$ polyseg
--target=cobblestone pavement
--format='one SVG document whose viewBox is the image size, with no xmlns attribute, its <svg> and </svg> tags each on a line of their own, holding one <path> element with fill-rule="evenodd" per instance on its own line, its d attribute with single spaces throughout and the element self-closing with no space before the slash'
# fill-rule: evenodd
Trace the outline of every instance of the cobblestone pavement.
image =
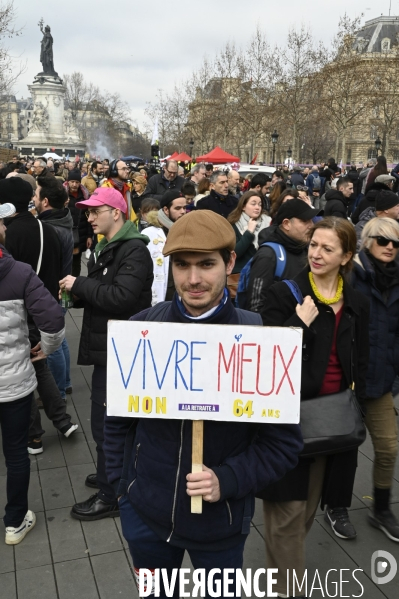
<svg viewBox="0 0 399 599">
<path fill-rule="evenodd" d="M 86 499 L 91 491 L 83 485 L 87 474 L 94 472 L 95 448 L 90 430 L 90 390 L 91 368 L 76 365 L 82 310 L 71 310 L 67 317 L 67 336 L 70 346 L 73 395 L 68 397 L 68 411 L 79 425 L 79 430 L 68 439 L 62 439 L 41 410 L 43 425 L 46 432 L 43 438 L 44 453 L 31 458 L 30 508 L 36 512 L 37 524 L 21 544 L 14 547 L 0 543 L 0 599 L 130 599 L 138 596 L 133 581 L 130 558 L 121 533 L 119 518 L 90 522 L 80 522 L 71 518 L 69 512 L 73 503 Z M 364 594 L 347 570 L 342 573 L 342 579 L 352 581 L 343 584 L 340 592 L 331 584 L 328 588 L 329 595 L 315 589 L 311 598 L 363 596 L 367 599 L 397 599 L 399 595 L 399 572 L 391 583 L 378 586 L 371 581 L 371 556 L 375 550 L 387 550 L 399 560 L 399 545 L 390 541 L 380 532 L 370 527 L 367 522 L 367 513 L 371 503 L 372 444 L 368 438 L 359 454 L 359 462 L 350 517 L 359 535 L 352 541 L 343 541 L 334 536 L 319 511 L 307 541 L 307 559 L 308 577 L 312 581 L 317 568 L 323 585 L 328 569 L 363 569 L 357 575 L 364 588 Z M 258 499 L 250 535 L 245 548 L 244 568 L 266 568 L 263 535 L 262 502 Z M 399 463 L 397 463 L 393 494 L 393 510 L 399 519 Z M 0 505 L 5 506 L 5 466 L 1 459 L 0 470 Z M 331 582 L 339 579 L 339 573 L 333 572 L 328 576 Z M 189 567 L 189 559 L 185 557 L 185 565 Z M 399 395 L 396 404 L 399 409 Z"/>
</svg>

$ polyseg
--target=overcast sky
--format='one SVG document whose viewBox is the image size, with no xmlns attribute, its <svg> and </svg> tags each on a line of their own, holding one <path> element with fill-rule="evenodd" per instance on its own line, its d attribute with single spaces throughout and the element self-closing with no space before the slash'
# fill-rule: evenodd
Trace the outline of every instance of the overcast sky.
<svg viewBox="0 0 399 599">
<path fill-rule="evenodd" d="M 41 69 L 40 56 L 40 43 L 42 35 L 37 24 L 41 17 L 50 25 L 54 41 L 54 64 L 59 76 L 81 70 L 86 79 L 103 89 L 118 91 L 131 107 L 131 116 L 141 127 L 145 120 L 144 111 L 147 101 L 152 101 L 158 89 L 171 90 L 174 84 L 189 76 L 205 54 L 211 59 L 227 41 L 234 40 L 237 46 L 245 46 L 258 24 L 266 31 L 271 45 L 284 41 L 290 26 L 305 24 L 311 27 L 316 37 L 328 43 L 336 31 L 339 18 L 347 10 L 352 18 L 364 12 L 366 21 L 382 14 L 388 15 L 389 0 L 383 0 L 378 5 L 370 0 L 338 0 L 328 3 L 312 0 L 273 2 L 269 0 L 203 0 L 199 2 L 167 2 L 159 0 L 144 2 L 125 0 L 85 3 L 80 0 L 55 1 L 45 0 L 36 3 L 26 0 L 14 0 L 17 16 L 17 25 L 22 28 L 22 35 L 8 42 L 12 53 L 28 63 L 26 72 L 21 76 L 15 88 L 17 97 L 27 97 L 29 93 L 27 86 Z M 399 14 L 399 0 L 392 0 L 392 14 Z"/>
</svg>

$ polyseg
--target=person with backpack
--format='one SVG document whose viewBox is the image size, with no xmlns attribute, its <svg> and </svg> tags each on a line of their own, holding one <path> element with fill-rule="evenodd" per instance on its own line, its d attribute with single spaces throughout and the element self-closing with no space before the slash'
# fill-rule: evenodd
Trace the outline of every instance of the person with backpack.
<svg viewBox="0 0 399 599">
<path fill-rule="evenodd" d="M 250 523 L 254 510 L 254 494 L 257 489 L 278 480 L 296 465 L 302 446 L 301 429 L 295 424 L 255 424 L 206 420 L 204 424 L 204 462 L 201 472 L 192 473 L 192 420 L 116 417 L 107 415 L 105 419 L 105 450 L 108 479 L 117 494 L 123 534 L 129 546 L 136 576 L 145 568 L 166 568 L 170 578 L 172 568 L 180 568 L 187 549 L 194 568 L 203 568 L 207 574 L 214 568 L 219 569 L 214 579 L 221 580 L 229 568 L 230 580 L 234 580 L 236 570 L 242 568 L 244 547 L 250 528 Z M 182 323 L 189 327 L 212 325 L 261 325 L 260 315 L 234 309 L 224 283 L 234 267 L 236 239 L 233 229 L 224 217 L 210 210 L 200 210 L 179 219 L 170 230 L 163 252 L 164 256 L 170 256 L 176 291 L 172 302 L 163 302 L 134 316 L 131 320 Z M 203 496 L 203 512 L 201 516 L 190 512 L 190 496 Z M 233 582 L 230 597 L 238 597 Z M 167 597 L 161 581 L 160 598 Z"/>
<path fill-rule="evenodd" d="M 308 176 L 306 182 L 308 189 L 308 193 L 314 207 L 319 208 L 320 199 L 324 185 L 325 179 L 320 176 L 319 171 L 317 165 L 314 165 L 311 172 Z"/>
<path fill-rule="evenodd" d="M 239 284 L 238 293 L 238 305 L 259 313 L 264 321 L 268 308 L 266 298 L 269 289 L 274 282 L 286 278 L 293 278 L 302 270 L 306 263 L 308 235 L 313 225 L 312 219 L 319 213 L 300 199 L 293 199 L 282 204 L 274 220 L 274 224 L 261 232 L 259 236 L 259 248 L 251 262 L 245 267 L 250 270 L 248 286 L 246 292 Z M 240 276 L 245 277 L 244 268 Z"/>
</svg>

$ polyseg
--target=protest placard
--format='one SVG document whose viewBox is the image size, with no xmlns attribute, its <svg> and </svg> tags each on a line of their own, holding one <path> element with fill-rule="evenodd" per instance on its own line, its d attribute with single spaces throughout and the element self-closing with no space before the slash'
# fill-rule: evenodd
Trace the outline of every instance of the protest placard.
<svg viewBox="0 0 399 599">
<path fill-rule="evenodd" d="M 109 321 L 108 326 L 107 411 L 108 415 L 147 418 L 171 418 L 178 419 L 289 423 L 299 423 L 302 347 L 302 329 L 296 328 L 265 327 L 234 325 L 212 325 L 127 321 Z"/>
</svg>

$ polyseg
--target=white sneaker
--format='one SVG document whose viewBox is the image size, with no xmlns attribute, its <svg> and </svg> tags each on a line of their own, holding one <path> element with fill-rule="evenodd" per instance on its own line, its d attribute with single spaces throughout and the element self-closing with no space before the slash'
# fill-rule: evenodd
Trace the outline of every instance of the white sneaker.
<svg viewBox="0 0 399 599">
<path fill-rule="evenodd" d="M 78 425 L 77 424 L 70 423 L 67 425 L 58 430 L 67 438 L 74 432 L 78 429 Z"/>
<path fill-rule="evenodd" d="M 21 542 L 29 531 L 35 526 L 36 521 L 36 517 L 34 513 L 30 510 L 28 510 L 24 519 L 22 523 L 19 527 L 6 527 L 5 543 L 9 545 L 15 545 Z"/>
</svg>

